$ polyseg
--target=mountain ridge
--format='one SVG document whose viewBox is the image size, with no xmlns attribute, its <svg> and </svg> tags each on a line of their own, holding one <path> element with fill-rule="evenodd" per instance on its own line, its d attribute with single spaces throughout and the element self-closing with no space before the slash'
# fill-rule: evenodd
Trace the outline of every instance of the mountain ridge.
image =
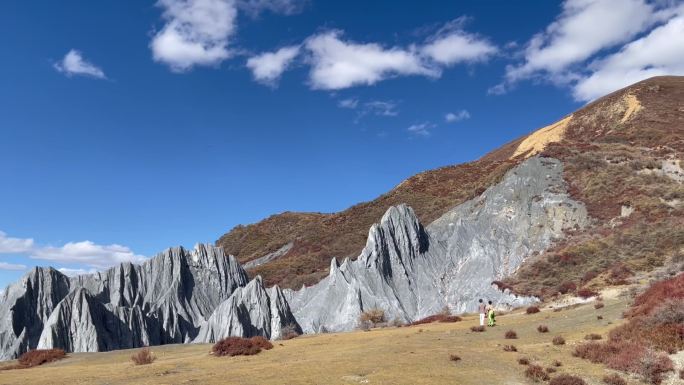
<svg viewBox="0 0 684 385">
<path fill-rule="evenodd" d="M 562 118 L 558 121 L 512 141 L 474 161 L 425 171 L 408 178 L 386 193 L 373 200 L 354 205 L 340 212 L 327 214 L 286 212 L 273 215 L 259 222 L 244 226 L 238 225 L 215 242 L 243 263 L 256 260 L 291 243 L 289 250 L 266 263 L 250 268 L 249 273 L 262 275 L 266 283 L 292 288 L 317 283 L 329 273 L 329 258 L 356 258 L 365 241 L 365 230 L 378 220 L 390 206 L 405 203 L 414 208 L 421 222 L 428 223 L 451 208 L 476 196 L 499 180 L 506 172 L 526 158 L 536 153 L 552 157 L 565 156 L 564 162 L 572 162 L 563 151 L 563 147 L 581 149 L 591 147 L 593 141 L 624 141 L 627 146 L 656 148 L 670 143 L 676 145 L 670 150 L 661 153 L 681 157 L 684 145 L 681 111 L 677 109 L 684 97 L 684 77 L 662 76 L 648 79 L 607 95 Z M 582 201 L 586 200 L 592 216 L 602 221 L 612 219 L 619 213 L 620 205 L 603 202 L 594 202 L 593 198 L 584 195 L 571 174 L 566 174 L 572 191 Z M 553 138 L 535 139 L 526 149 L 525 142 L 551 128 L 556 128 Z M 636 126 L 649 128 L 644 132 L 635 131 Z M 623 127 L 621 131 L 614 131 L 617 126 Z"/>
</svg>

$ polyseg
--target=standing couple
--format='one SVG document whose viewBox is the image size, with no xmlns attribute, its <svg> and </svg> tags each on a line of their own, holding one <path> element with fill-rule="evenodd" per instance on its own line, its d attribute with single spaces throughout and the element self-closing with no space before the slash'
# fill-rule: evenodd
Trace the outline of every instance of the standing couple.
<svg viewBox="0 0 684 385">
<path fill-rule="evenodd" d="M 478 308 L 479 312 L 480 326 L 484 326 L 485 315 L 488 320 L 488 326 L 495 326 L 496 322 L 495 319 L 495 315 L 494 308 L 492 304 L 492 301 L 488 301 L 487 305 L 484 304 L 483 299 L 479 299 L 479 303 Z"/>
</svg>

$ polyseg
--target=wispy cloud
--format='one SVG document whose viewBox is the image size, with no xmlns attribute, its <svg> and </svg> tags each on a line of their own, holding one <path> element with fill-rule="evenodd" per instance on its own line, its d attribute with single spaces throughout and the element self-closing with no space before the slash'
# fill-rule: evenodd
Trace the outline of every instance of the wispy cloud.
<svg viewBox="0 0 684 385">
<path fill-rule="evenodd" d="M 338 107 L 348 109 L 356 110 L 357 114 L 355 121 L 357 122 L 365 116 L 372 115 L 386 117 L 393 117 L 399 115 L 398 103 L 391 100 L 374 100 L 363 102 L 355 98 L 349 98 L 338 101 Z"/>
<path fill-rule="evenodd" d="M 44 260 L 59 263 L 79 263 L 93 269 L 103 269 L 124 262 L 130 262 L 139 263 L 145 261 L 146 257 L 136 254 L 128 247 L 116 244 L 104 245 L 100 245 L 90 241 L 72 242 L 67 243 L 62 246 L 37 246 L 32 238 L 16 238 L 8 237 L 5 232 L 0 232 L 0 254 L 16 254 L 25 255 L 32 259 Z M 24 265 L 15 265 L 4 263 L 5 269 L 9 266 L 15 266 L 17 270 L 22 266 L 21 270 L 26 267 Z"/>
<path fill-rule="evenodd" d="M 309 0 L 237 0 L 237 7 L 252 17 L 256 17 L 264 11 L 269 11 L 275 13 L 289 15 L 295 14 L 301 12 L 309 4 Z"/>
<path fill-rule="evenodd" d="M 410 133 L 418 136 L 422 136 L 426 137 L 431 135 L 430 130 L 436 126 L 435 124 L 428 122 L 418 124 L 414 124 L 408 127 L 407 130 Z"/>
<path fill-rule="evenodd" d="M 445 120 L 447 123 L 451 123 L 469 119 L 471 117 L 470 113 L 466 110 L 461 110 L 455 113 L 450 112 L 445 115 Z"/>
<path fill-rule="evenodd" d="M 299 53 L 301 47 L 297 46 L 287 46 L 280 49 L 274 52 L 267 52 L 249 58 L 247 62 L 247 66 L 252 72 L 254 79 L 263 84 L 274 86 L 284 71 L 288 68 Z"/>
<path fill-rule="evenodd" d="M 166 24 L 154 36 L 150 46 L 152 50 L 154 60 L 169 65 L 172 70 L 178 72 L 187 71 L 198 65 L 203 66 L 210 66 L 217 65 L 232 55 L 228 47 L 231 36 L 236 32 L 237 8 L 234 0 L 159 0 L 156 5 L 164 9 L 162 16 Z"/>
<path fill-rule="evenodd" d="M 27 267 L 28 266 L 22 264 L 18 264 L 8 263 L 0 261 L 0 270 L 18 271 L 22 271 L 26 269 Z"/>
<path fill-rule="evenodd" d="M 338 106 L 341 108 L 351 109 L 355 109 L 357 108 L 359 104 L 359 99 L 349 98 L 347 99 L 343 99 L 338 102 Z"/>
<path fill-rule="evenodd" d="M 62 59 L 54 64 L 54 68 L 58 71 L 68 76 L 85 76 L 100 79 L 106 79 L 105 73 L 98 67 L 85 59 L 80 51 L 73 49 L 71 49 Z"/>
</svg>

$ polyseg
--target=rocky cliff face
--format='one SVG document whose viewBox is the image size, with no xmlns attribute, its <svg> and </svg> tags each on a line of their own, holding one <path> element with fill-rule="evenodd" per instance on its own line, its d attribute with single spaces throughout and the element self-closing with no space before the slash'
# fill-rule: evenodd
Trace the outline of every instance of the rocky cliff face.
<svg viewBox="0 0 684 385">
<path fill-rule="evenodd" d="M 220 248 L 199 245 L 192 251 L 181 248 L 169 249 L 140 265 L 126 263 L 97 274 L 79 276 L 70 279 L 54 269 L 37 268 L 18 282 L 8 287 L 0 300 L 0 359 L 12 358 L 29 349 L 38 348 L 60 348 L 75 352 L 91 352 L 143 346 L 206 340 L 198 337 L 201 329 L 208 329 L 209 320 L 221 317 L 233 319 L 232 328 L 215 332 L 214 336 L 236 335 L 241 336 L 263 335 L 269 337 L 278 335 L 282 326 L 295 322 L 278 288 L 266 291 L 259 276 L 249 284 L 247 274 L 232 256 L 226 256 Z M 245 317 L 241 312 L 247 304 L 258 303 L 248 311 L 249 316 Z"/>
<path fill-rule="evenodd" d="M 332 260 L 329 276 L 318 284 L 298 291 L 285 291 L 296 318 L 306 332 L 345 330 L 355 327 L 360 313 L 371 308 L 383 308 L 389 319 L 397 318 L 404 321 L 412 321 L 438 312 L 447 306 L 452 312 L 473 311 L 479 298 L 491 299 L 500 307 L 519 306 L 534 302 L 534 298 L 517 296 L 497 290 L 490 282 L 512 274 L 529 254 L 546 249 L 555 238 L 561 238 L 565 229 L 584 227 L 588 221 L 585 207 L 568 196 L 562 176 L 562 164 L 555 159 L 532 157 L 507 173 L 502 181 L 486 190 L 481 196 L 457 206 L 425 228 L 421 225 L 412 209 L 404 205 L 390 208 L 379 223 L 370 228 L 367 244 L 356 261 L 345 260 L 341 265 Z"/>
</svg>

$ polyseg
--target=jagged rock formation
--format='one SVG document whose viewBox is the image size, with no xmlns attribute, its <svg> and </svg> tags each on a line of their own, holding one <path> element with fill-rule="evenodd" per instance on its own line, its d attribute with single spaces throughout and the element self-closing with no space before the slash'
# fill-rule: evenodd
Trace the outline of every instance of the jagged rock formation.
<svg viewBox="0 0 684 385">
<path fill-rule="evenodd" d="M 518 306 L 533 302 L 534 298 L 515 296 L 508 292 L 500 292 L 490 283 L 514 272 L 527 255 L 544 250 L 567 229 L 585 226 L 588 221 L 585 207 L 568 196 L 562 176 L 562 163 L 553 159 L 532 157 L 507 173 L 502 181 L 486 190 L 481 196 L 454 208 L 425 228 L 421 225 L 412 209 L 403 205 L 390 208 L 379 223 L 370 229 L 366 246 L 356 261 L 345 259 L 341 266 L 333 258 L 329 276 L 316 285 L 296 291 L 285 290 L 296 318 L 306 332 L 345 330 L 355 327 L 360 312 L 372 308 L 383 308 L 387 317 L 410 321 L 439 312 L 446 306 L 455 312 L 474 311 L 478 297 L 493 299 L 498 306 Z"/>
<path fill-rule="evenodd" d="M 198 244 L 192 252 L 182 248 L 171 248 L 140 265 L 125 263 L 101 273 L 70 278 L 53 269 L 37 268 L 6 290 L 0 300 L 0 359 L 12 358 L 29 349 L 58 347 L 72 352 L 91 352 L 162 344 L 191 342 L 197 338 L 209 318 L 223 316 L 234 319 L 233 327 L 221 335 L 250 336 L 254 335 L 277 336 L 285 324 L 296 323 L 278 288 L 270 289 L 267 296 L 259 277 L 248 284 L 247 274 L 232 256 L 226 256 L 220 248 Z M 248 317 L 218 312 L 214 310 L 239 311 L 252 302 L 267 304 L 251 310 Z"/>
<path fill-rule="evenodd" d="M 8 286 L 0 297 L 0 360 L 12 358 L 25 351 L 36 346 L 45 322 L 58 304 L 69 292 L 70 283 L 68 277 L 53 268 L 40 268 L 36 267 L 15 284 Z"/>
<path fill-rule="evenodd" d="M 213 342 L 229 336 L 246 336 L 261 335 L 276 339 L 281 336 L 281 330 L 284 326 L 291 325 L 296 331 L 301 333 L 301 329 L 293 316 L 280 288 L 276 286 L 268 289 L 264 288 L 262 278 L 258 276 L 245 287 L 237 288 L 234 294 L 229 299 L 220 304 L 201 327 L 195 342 Z"/>
</svg>

